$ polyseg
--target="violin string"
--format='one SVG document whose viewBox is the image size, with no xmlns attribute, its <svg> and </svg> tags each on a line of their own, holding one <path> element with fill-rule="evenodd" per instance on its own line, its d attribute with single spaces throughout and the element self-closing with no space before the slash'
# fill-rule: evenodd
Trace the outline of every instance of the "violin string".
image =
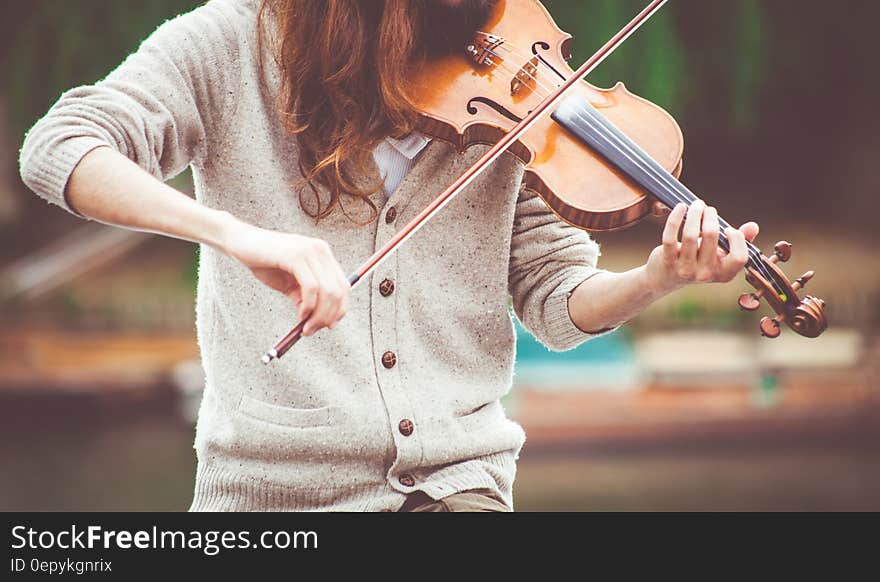
<svg viewBox="0 0 880 582">
<path fill-rule="evenodd" d="M 542 56 L 533 51 L 533 55 L 532 58 L 528 57 L 525 52 L 521 52 L 523 50 L 516 47 L 518 46 L 505 40 L 503 43 L 496 45 L 496 48 L 503 48 L 509 52 L 514 56 L 518 58 L 524 59 L 525 62 L 530 62 L 533 58 L 537 57 L 540 63 L 543 63 L 556 73 L 564 83 L 566 79 L 562 74 L 554 68 L 550 66 Z"/>
<path fill-rule="evenodd" d="M 512 73 L 515 78 L 522 74 L 526 75 L 530 79 L 534 81 L 538 86 L 546 92 L 546 94 L 540 94 L 532 87 L 525 84 L 532 92 L 542 99 L 554 91 L 554 89 L 543 84 L 539 78 L 524 68 L 516 70 L 506 65 L 506 60 L 491 49 L 486 49 L 487 53 L 498 59 L 497 65 L 501 66 L 507 71 Z M 503 45 L 498 45 L 509 51 L 515 56 L 519 58 L 524 58 L 519 53 Z M 557 84 L 554 88 L 558 88 Z"/>
<path fill-rule="evenodd" d="M 659 182 L 661 186 L 665 185 L 666 195 L 676 202 L 682 202 L 689 205 L 698 198 L 687 190 L 679 181 L 665 171 L 659 172 L 654 168 L 647 167 L 643 165 L 639 168 L 653 178 L 655 182 Z M 749 263 L 754 267 L 778 289 L 778 282 L 774 274 L 765 267 L 760 250 L 750 242 L 746 241 Z M 486 52 L 497 59 L 497 65 L 518 76 L 524 74 L 532 80 L 547 93 L 553 92 L 541 80 L 524 68 L 514 72 L 512 68 L 507 65 L 505 59 L 492 49 L 486 49 Z M 625 140 L 617 136 L 621 143 L 629 152 L 627 158 L 636 163 L 643 161 L 636 151 L 632 150 Z M 522 53 L 502 43 L 494 48 L 503 48 L 513 55 L 523 59 Z M 729 242 L 726 236 L 722 231 L 719 235 L 719 239 L 729 249 Z M 543 95 L 527 84 L 523 84 L 540 98 L 546 98 L 547 94 Z M 719 221 L 722 227 L 726 228 L 732 226 L 719 216 Z M 607 127 L 601 118 L 595 120 L 606 130 L 616 129 Z M 582 119 L 586 120 L 585 116 L 576 109 L 575 114 Z M 653 175 L 648 169 L 654 170 Z M 620 151 L 620 146 L 614 146 Z M 627 156 L 627 151 L 621 153 Z"/>
</svg>

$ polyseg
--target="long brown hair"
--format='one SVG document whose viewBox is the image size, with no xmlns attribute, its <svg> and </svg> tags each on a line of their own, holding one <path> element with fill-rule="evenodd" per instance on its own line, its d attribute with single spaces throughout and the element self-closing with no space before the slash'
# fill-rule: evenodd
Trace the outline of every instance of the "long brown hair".
<svg viewBox="0 0 880 582">
<path fill-rule="evenodd" d="M 301 205 L 308 214 L 319 219 L 329 215 L 337 205 L 353 221 L 366 225 L 379 214 L 370 196 L 382 187 L 381 181 L 366 185 L 360 179 L 365 175 L 375 146 L 387 136 L 401 137 L 413 130 L 418 114 L 405 89 L 407 73 L 423 56 L 414 51 L 421 15 L 411 0 L 263 0 L 258 16 L 258 49 L 263 69 L 264 19 L 271 14 L 278 40 L 271 52 L 282 76 L 278 107 L 286 130 L 297 138 L 299 166 L 305 181 L 298 186 Z M 370 215 L 367 221 L 356 221 L 347 211 L 342 198 L 357 198 L 369 207 Z M 331 198 L 320 197 L 317 185 L 325 187 Z"/>
</svg>

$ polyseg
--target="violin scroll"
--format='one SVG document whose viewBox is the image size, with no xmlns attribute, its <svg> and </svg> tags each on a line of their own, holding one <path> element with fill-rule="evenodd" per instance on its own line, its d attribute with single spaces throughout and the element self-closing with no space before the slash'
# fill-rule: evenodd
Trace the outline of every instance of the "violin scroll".
<svg viewBox="0 0 880 582">
<path fill-rule="evenodd" d="M 761 254 L 761 265 L 767 269 L 757 269 L 753 266 L 748 266 L 746 280 L 757 290 L 752 293 L 744 293 L 738 300 L 739 307 L 746 311 L 754 311 L 758 309 L 762 298 L 771 306 L 777 315 L 773 317 L 763 317 L 758 326 L 763 337 L 776 338 L 781 334 L 781 327 L 783 323 L 800 335 L 811 338 L 818 337 L 827 327 L 824 300 L 806 294 L 802 300 L 797 294 L 814 275 L 814 271 L 808 271 L 792 283 L 776 264 L 788 261 L 792 253 L 792 245 L 784 240 L 776 244 L 774 255 L 768 258 Z"/>
</svg>

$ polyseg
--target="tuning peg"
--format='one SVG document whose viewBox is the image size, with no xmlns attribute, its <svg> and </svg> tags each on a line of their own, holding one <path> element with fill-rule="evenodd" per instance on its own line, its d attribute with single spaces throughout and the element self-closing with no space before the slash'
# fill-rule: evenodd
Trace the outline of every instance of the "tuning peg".
<svg viewBox="0 0 880 582">
<path fill-rule="evenodd" d="M 812 279 L 815 274 L 815 271 L 808 271 L 802 275 L 802 276 L 792 283 L 792 288 L 796 291 L 803 289 L 808 281 Z"/>
<path fill-rule="evenodd" d="M 763 289 L 753 293 L 743 293 L 738 300 L 738 304 L 741 310 L 748 311 L 756 311 L 760 306 L 760 299 L 763 294 Z"/>
<path fill-rule="evenodd" d="M 774 263 L 778 261 L 783 263 L 788 261 L 792 255 L 792 244 L 786 241 L 780 241 L 775 245 L 774 254 L 769 260 Z"/>
<path fill-rule="evenodd" d="M 768 338 L 775 338 L 779 336 L 781 332 L 781 323 L 783 319 L 783 316 L 778 316 L 775 318 L 765 317 L 761 319 L 759 327 L 762 335 Z"/>
</svg>

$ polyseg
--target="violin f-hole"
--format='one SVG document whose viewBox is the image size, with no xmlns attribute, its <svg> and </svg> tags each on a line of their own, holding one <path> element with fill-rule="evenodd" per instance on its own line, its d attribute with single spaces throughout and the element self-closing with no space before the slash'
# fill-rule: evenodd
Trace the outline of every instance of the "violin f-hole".
<svg viewBox="0 0 880 582">
<path fill-rule="evenodd" d="M 567 78 L 546 59 L 540 53 L 538 49 L 549 51 L 552 45 L 544 41 L 535 41 L 532 46 L 532 52 L 542 63 L 556 74 L 563 82 Z M 569 55 L 563 55 L 563 57 L 567 62 L 572 57 Z"/>
<path fill-rule="evenodd" d="M 477 115 L 479 111 L 478 110 L 474 103 L 481 103 L 491 108 L 511 121 L 518 123 L 522 121 L 522 118 L 518 116 L 499 103 L 491 99 L 484 97 L 474 97 L 469 100 L 467 104 L 467 112 L 471 115 Z"/>
</svg>

